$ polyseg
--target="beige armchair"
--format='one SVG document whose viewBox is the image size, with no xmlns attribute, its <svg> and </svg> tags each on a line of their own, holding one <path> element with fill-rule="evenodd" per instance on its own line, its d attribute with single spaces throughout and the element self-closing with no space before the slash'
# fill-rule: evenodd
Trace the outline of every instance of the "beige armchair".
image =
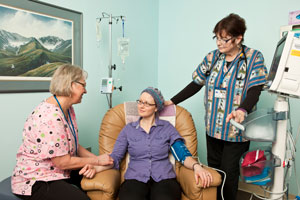
<svg viewBox="0 0 300 200">
<path fill-rule="evenodd" d="M 82 187 L 87 193 L 92 200 L 110 200 L 117 199 L 118 190 L 120 185 L 124 180 L 124 176 L 128 162 L 128 155 L 125 156 L 120 166 L 120 170 L 111 169 L 99 173 L 92 179 L 83 179 L 81 183 Z M 219 173 L 214 170 L 207 168 L 213 174 L 213 182 L 211 187 L 203 189 L 200 184 L 196 185 L 194 177 L 193 171 L 184 167 L 180 162 L 176 162 L 175 166 L 177 179 L 182 188 L 182 200 L 211 200 L 216 199 L 217 186 L 221 184 L 221 177 Z M 119 133 L 125 125 L 125 120 L 124 105 L 120 104 L 109 110 L 105 115 L 102 121 L 99 134 L 99 154 L 109 153 L 112 152 L 114 145 Z M 175 127 L 183 138 L 185 139 L 186 145 L 193 156 L 197 156 L 197 135 L 193 120 L 190 113 L 180 106 L 176 106 L 176 123 Z"/>
</svg>

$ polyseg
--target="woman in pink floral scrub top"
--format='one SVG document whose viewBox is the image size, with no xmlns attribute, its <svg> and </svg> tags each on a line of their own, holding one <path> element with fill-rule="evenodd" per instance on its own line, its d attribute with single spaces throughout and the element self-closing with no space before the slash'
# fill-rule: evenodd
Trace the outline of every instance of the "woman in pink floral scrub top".
<svg viewBox="0 0 300 200">
<path fill-rule="evenodd" d="M 56 199 L 73 199 L 90 199 L 80 188 L 81 175 L 84 171 L 83 177 L 92 178 L 96 172 L 94 165 L 110 165 L 114 162 L 111 157 L 107 155 L 96 156 L 78 144 L 78 130 L 75 113 L 72 105 L 81 102 L 82 97 L 86 92 L 86 83 L 87 73 L 78 67 L 70 65 L 63 65 L 56 70 L 52 78 L 50 86 L 50 91 L 53 95 L 39 104 L 28 117 L 25 123 L 23 131 L 23 142 L 20 147 L 17 154 L 17 163 L 14 170 L 11 182 L 12 192 L 22 199 Z M 72 186 L 77 185 L 77 187 Z"/>
</svg>

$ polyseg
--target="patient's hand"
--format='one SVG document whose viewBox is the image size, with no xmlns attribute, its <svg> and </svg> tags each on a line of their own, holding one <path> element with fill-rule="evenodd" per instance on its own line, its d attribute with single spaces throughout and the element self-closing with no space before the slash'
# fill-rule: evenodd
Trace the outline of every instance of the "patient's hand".
<svg viewBox="0 0 300 200">
<path fill-rule="evenodd" d="M 96 175 L 95 174 L 100 172 L 103 171 L 110 169 L 114 166 L 112 165 L 98 166 L 94 165 L 96 166 L 90 164 L 86 164 L 79 172 L 80 175 L 82 175 L 87 178 L 92 178 Z"/>
<path fill-rule="evenodd" d="M 200 165 L 195 165 L 194 168 L 194 174 L 196 182 L 197 185 L 199 182 L 199 177 L 201 180 L 201 184 L 202 182 L 201 186 L 204 188 L 209 187 L 213 180 L 211 173 L 205 169 Z"/>
<path fill-rule="evenodd" d="M 86 164 L 79 172 L 79 175 L 82 175 L 87 178 L 92 178 L 94 177 L 96 173 L 96 169 L 95 166 L 94 166 L 90 164 Z"/>
<path fill-rule="evenodd" d="M 113 158 L 107 154 L 104 154 L 97 156 L 97 164 L 100 165 L 112 165 L 113 163 Z"/>
</svg>

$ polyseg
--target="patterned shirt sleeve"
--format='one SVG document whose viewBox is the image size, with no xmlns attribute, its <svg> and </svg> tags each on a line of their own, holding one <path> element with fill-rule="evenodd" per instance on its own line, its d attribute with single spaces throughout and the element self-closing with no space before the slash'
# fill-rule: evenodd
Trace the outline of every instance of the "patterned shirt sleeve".
<svg viewBox="0 0 300 200">
<path fill-rule="evenodd" d="M 23 146 L 25 151 L 29 151 L 29 153 L 35 157 L 44 159 L 51 158 L 68 154 L 70 152 L 69 139 L 66 128 L 68 128 L 64 124 L 62 117 L 59 112 L 51 108 L 40 108 L 40 110 L 36 110 L 31 116 L 32 119 L 27 121 L 25 127 L 24 144 Z"/>
<path fill-rule="evenodd" d="M 257 51 L 252 54 L 252 58 L 250 60 L 250 66 L 249 78 L 247 86 L 247 90 L 254 86 L 261 85 L 265 84 L 267 76 L 267 69 L 265 66 L 264 62 L 264 58 L 261 52 Z"/>
<path fill-rule="evenodd" d="M 198 66 L 194 72 L 193 71 L 192 78 L 193 80 L 196 84 L 201 85 L 205 85 L 206 80 L 207 76 L 206 74 L 212 70 L 211 67 L 213 67 L 212 64 L 216 62 L 218 58 L 217 57 L 217 50 L 210 52 L 203 60 Z"/>
</svg>

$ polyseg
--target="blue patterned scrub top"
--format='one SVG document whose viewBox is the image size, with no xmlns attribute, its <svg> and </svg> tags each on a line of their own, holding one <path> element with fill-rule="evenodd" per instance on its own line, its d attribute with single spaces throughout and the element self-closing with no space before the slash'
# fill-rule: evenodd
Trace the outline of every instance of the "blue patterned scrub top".
<svg viewBox="0 0 300 200">
<path fill-rule="evenodd" d="M 251 87 L 265 84 L 267 75 L 267 70 L 264 64 L 264 59 L 262 53 L 256 50 L 244 46 L 244 50 L 246 57 L 240 52 L 235 59 L 231 62 L 229 66 L 226 66 L 225 54 L 220 53 L 219 50 L 215 50 L 207 54 L 204 59 L 193 73 L 193 81 L 200 85 L 206 85 L 205 89 L 204 102 L 206 111 L 205 120 L 206 132 L 209 136 L 226 141 L 237 142 L 245 141 L 242 136 L 240 131 L 239 131 L 229 123 L 226 123 L 226 118 L 231 112 L 239 107 L 241 103 L 246 97 L 247 92 Z"/>
</svg>

